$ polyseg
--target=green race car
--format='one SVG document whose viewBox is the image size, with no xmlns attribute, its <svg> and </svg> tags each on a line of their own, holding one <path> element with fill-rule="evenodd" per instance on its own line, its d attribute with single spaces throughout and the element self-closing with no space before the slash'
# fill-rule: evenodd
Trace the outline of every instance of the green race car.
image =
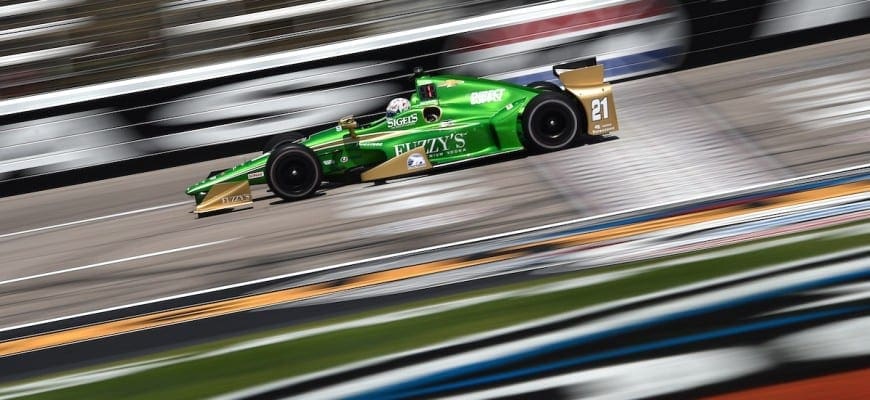
<svg viewBox="0 0 870 400">
<path fill-rule="evenodd" d="M 337 126 L 305 137 L 291 133 L 274 136 L 262 155 L 229 169 L 212 173 L 208 178 L 188 187 L 186 193 L 195 198 L 195 213 L 211 212 L 253 203 L 249 185 L 266 183 L 274 194 L 286 200 L 296 200 L 312 196 L 324 182 L 370 181 L 382 182 L 387 179 L 422 173 L 434 168 L 489 156 L 525 150 L 545 152 L 568 148 L 594 136 L 607 134 L 619 128 L 610 84 L 603 81 L 603 67 L 590 59 L 554 66 L 553 71 L 566 89 L 545 81 L 522 86 L 500 81 L 453 75 L 428 75 L 417 69 L 414 75 L 415 91 L 409 99 L 394 99 L 388 108 L 387 116 L 367 124 L 360 124 L 351 116 L 342 118 Z"/>
</svg>

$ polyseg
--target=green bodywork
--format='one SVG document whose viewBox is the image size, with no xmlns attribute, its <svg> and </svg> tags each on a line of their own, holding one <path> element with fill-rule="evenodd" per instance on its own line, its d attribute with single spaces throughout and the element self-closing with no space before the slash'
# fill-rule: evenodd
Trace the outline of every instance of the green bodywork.
<svg viewBox="0 0 870 400">
<path fill-rule="evenodd" d="M 312 149 L 320 160 L 325 181 L 342 181 L 349 172 L 356 172 L 373 167 L 414 148 L 423 146 L 433 167 L 487 156 L 516 151 L 523 149 L 520 115 L 528 102 L 542 91 L 505 82 L 470 77 L 445 75 L 433 76 L 422 75 L 415 79 L 416 92 L 410 98 L 411 108 L 391 118 L 382 118 L 351 131 L 338 126 L 311 135 L 298 142 Z M 270 153 L 259 156 L 188 187 L 187 194 L 195 197 L 196 203 L 200 203 L 214 184 L 248 180 L 251 185 L 267 183 L 264 171 Z M 436 119 L 430 116 L 440 113 Z"/>
</svg>

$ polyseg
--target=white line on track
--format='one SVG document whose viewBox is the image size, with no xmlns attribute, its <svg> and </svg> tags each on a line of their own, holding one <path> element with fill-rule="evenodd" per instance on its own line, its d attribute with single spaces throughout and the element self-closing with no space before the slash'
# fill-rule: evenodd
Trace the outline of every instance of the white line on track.
<svg viewBox="0 0 870 400">
<path fill-rule="evenodd" d="M 761 184 L 751 185 L 732 190 L 691 197 L 678 201 L 665 202 L 653 205 L 580 218 L 507 232 L 453 242 L 417 249 L 325 266 L 304 271 L 295 272 L 194 291 L 117 306 L 13 326 L 7 327 L 0 327 L 0 332 L 4 332 L 34 326 L 125 309 L 211 293 L 263 283 L 267 283 L 288 278 L 337 269 L 353 265 L 379 261 L 397 257 L 402 257 L 469 244 L 478 243 L 528 233 L 623 215 L 628 215 L 638 212 L 648 212 L 664 207 L 680 204 L 713 199 L 760 189 L 769 188 L 810 179 L 870 168 L 870 163 L 849 167 Z"/>
<path fill-rule="evenodd" d="M 13 236 L 36 232 L 53 229 L 76 225 L 113 218 L 141 213 L 188 204 L 191 202 L 188 201 L 167 204 L 145 208 L 108 215 L 86 219 L 74 221 L 48 226 L 8 233 L 4 234 L 0 234 L 0 239 Z"/>
<path fill-rule="evenodd" d="M 59 270 L 1 281 L 0 285 L 4 285 L 12 283 L 24 281 L 71 272 L 95 268 L 130 261 L 151 257 L 179 252 L 193 249 L 215 245 L 238 239 L 238 238 L 227 239 L 188 246 L 155 252 L 129 257 L 107 261 L 81 266 Z"/>
</svg>

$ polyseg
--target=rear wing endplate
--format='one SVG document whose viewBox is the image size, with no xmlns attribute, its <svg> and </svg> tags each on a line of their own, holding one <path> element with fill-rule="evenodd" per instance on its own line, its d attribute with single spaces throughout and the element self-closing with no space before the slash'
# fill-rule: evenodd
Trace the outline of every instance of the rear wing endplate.
<svg viewBox="0 0 870 400">
<path fill-rule="evenodd" d="M 618 130 L 618 120 L 611 85 L 604 81 L 604 68 L 594 57 L 560 64 L 553 65 L 553 72 L 559 79 L 565 87 L 566 91 L 574 95 L 582 105 L 586 116 L 587 128 L 587 133 L 591 135 L 601 135 Z"/>
</svg>

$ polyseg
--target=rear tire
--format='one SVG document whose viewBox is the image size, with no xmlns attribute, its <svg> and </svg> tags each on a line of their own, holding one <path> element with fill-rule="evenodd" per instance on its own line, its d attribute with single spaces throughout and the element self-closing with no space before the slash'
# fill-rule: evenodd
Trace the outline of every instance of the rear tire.
<svg viewBox="0 0 870 400">
<path fill-rule="evenodd" d="M 562 93 L 544 92 L 538 95 L 529 102 L 525 108 L 521 120 L 523 131 L 523 137 L 527 147 L 537 152 L 546 152 L 559 150 L 570 147 L 576 143 L 582 134 L 581 130 L 582 114 L 577 108 L 576 102 Z"/>
<path fill-rule="evenodd" d="M 553 83 L 546 81 L 536 81 L 528 84 L 525 86 L 531 88 L 548 91 L 558 92 L 562 92 L 562 89 L 557 85 Z"/>
<path fill-rule="evenodd" d="M 271 152 L 281 146 L 295 142 L 295 141 L 305 137 L 305 136 L 299 133 L 293 132 L 288 132 L 286 133 L 276 134 L 269 138 L 263 147 L 263 153 Z"/>
<path fill-rule="evenodd" d="M 267 183 L 272 192 L 283 199 L 289 201 L 299 200 L 313 195 L 320 187 L 323 177 L 322 168 L 319 160 L 311 149 L 299 144 L 290 143 L 278 148 L 270 154 L 265 170 Z"/>
</svg>

